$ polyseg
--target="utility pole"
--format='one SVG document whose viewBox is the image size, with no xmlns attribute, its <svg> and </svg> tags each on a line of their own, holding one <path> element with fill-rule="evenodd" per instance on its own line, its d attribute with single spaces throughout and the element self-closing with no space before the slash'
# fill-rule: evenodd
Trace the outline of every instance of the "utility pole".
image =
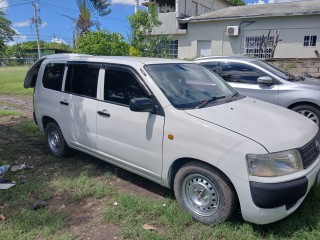
<svg viewBox="0 0 320 240">
<path fill-rule="evenodd" d="M 134 0 L 134 1 L 135 12 L 136 14 L 139 9 L 139 0 Z"/>
<path fill-rule="evenodd" d="M 54 32 L 53 34 L 53 45 L 55 49 L 56 47 L 56 36 Z"/>
<path fill-rule="evenodd" d="M 36 28 L 37 41 L 38 51 L 38 58 L 41 58 L 40 40 L 39 37 L 39 29 L 38 24 L 41 23 L 41 19 L 39 17 L 38 19 L 37 12 L 37 6 L 33 1 L 32 5 L 34 9 L 34 16 L 35 17 L 31 18 L 31 22 L 35 24 Z"/>
</svg>

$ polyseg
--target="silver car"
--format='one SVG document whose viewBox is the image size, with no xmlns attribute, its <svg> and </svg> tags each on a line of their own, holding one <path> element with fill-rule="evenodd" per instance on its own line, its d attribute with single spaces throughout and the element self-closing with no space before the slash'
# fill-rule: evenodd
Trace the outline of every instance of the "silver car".
<svg viewBox="0 0 320 240">
<path fill-rule="evenodd" d="M 207 67 L 212 70 L 226 81 L 235 89 L 242 94 L 265 101 L 279 105 L 293 110 L 302 114 L 312 120 L 319 125 L 320 119 L 320 80 L 311 78 L 307 78 L 299 76 L 295 76 L 268 63 L 261 60 L 244 57 L 203 57 L 195 60 L 196 62 L 206 66 Z"/>
</svg>

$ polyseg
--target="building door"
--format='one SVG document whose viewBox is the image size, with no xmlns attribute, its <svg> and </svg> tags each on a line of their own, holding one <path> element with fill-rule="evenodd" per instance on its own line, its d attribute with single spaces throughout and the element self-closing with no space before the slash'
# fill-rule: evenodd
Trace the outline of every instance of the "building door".
<svg viewBox="0 0 320 240">
<path fill-rule="evenodd" d="M 204 57 L 212 55 L 211 46 L 211 41 L 197 41 L 197 57 Z"/>
</svg>

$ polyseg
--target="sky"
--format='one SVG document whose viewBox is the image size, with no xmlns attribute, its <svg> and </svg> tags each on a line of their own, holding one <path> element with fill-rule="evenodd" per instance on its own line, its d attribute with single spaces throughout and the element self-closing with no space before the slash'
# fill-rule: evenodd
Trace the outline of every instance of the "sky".
<svg viewBox="0 0 320 240">
<path fill-rule="evenodd" d="M 60 42 L 72 45 L 72 37 L 74 25 L 72 21 L 66 16 L 77 17 L 78 8 L 74 0 L 38 0 L 34 3 L 37 3 L 38 15 L 42 20 L 39 31 L 40 39 L 49 42 Z M 36 40 L 36 32 L 34 24 L 31 24 L 30 18 L 34 17 L 34 11 L 32 5 L 33 0 L 0 0 L 0 9 L 5 12 L 6 16 L 12 23 L 12 28 L 18 33 L 14 38 L 14 42 L 6 43 L 9 45 L 22 42 Z M 134 14 L 134 0 L 110 0 L 112 13 L 102 18 L 97 16 L 97 20 L 101 23 L 101 29 L 121 33 L 127 40 L 130 32 L 127 16 Z M 263 4 L 285 2 L 300 1 L 302 0 L 245 0 L 245 4 Z M 139 6 L 143 9 L 145 7 Z"/>
</svg>

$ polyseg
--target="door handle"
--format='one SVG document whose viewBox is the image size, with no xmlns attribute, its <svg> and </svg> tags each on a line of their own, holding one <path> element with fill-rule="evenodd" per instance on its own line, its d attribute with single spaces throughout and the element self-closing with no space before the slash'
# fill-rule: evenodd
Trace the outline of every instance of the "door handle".
<svg viewBox="0 0 320 240">
<path fill-rule="evenodd" d="M 60 101 L 60 104 L 68 106 L 69 104 L 69 103 L 64 101 Z"/>
<path fill-rule="evenodd" d="M 97 114 L 103 117 L 108 118 L 111 116 L 106 110 L 102 110 L 104 111 L 100 111 L 96 112 L 99 113 Z"/>
</svg>

